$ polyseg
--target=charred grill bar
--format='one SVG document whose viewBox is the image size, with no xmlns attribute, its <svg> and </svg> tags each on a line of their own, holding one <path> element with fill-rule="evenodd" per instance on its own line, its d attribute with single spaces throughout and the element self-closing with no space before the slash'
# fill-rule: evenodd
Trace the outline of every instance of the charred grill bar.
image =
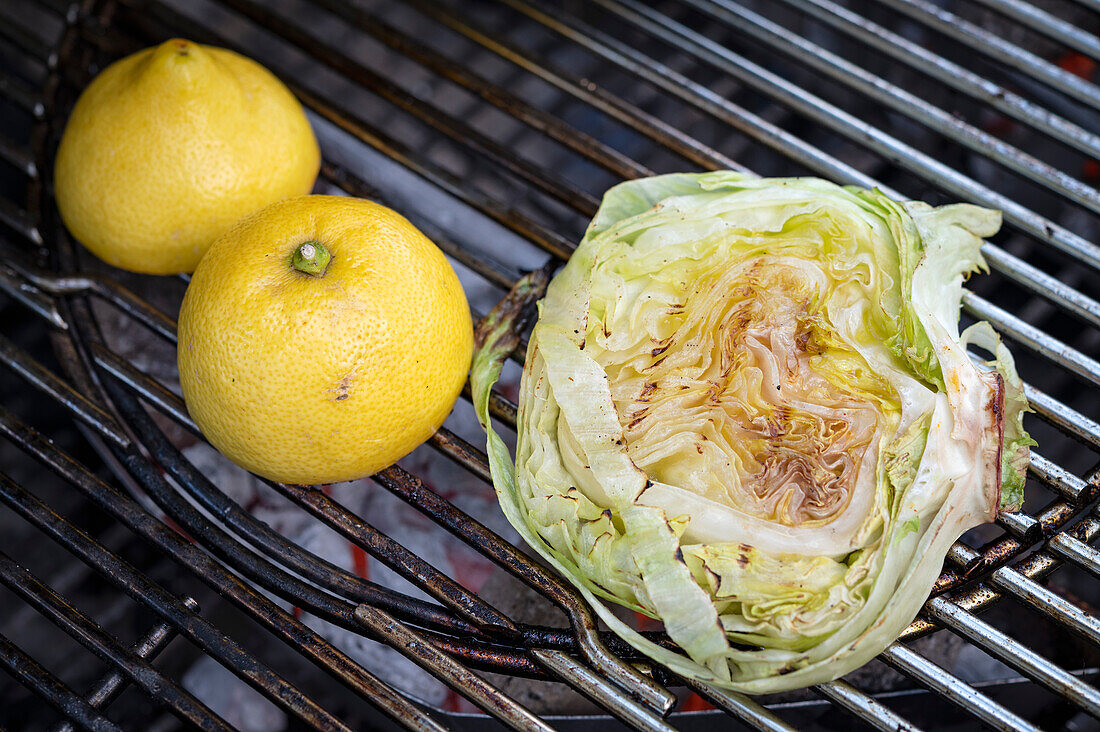
<svg viewBox="0 0 1100 732">
<path fill-rule="evenodd" d="M 828 0 L 783 0 L 784 12 L 725 0 L 599 0 L 591 4 L 478 3 L 473 13 L 436 0 L 409 0 L 390 19 L 387 4 L 292 3 L 280 10 L 249 0 L 203 3 L 234 22 L 199 21 L 168 3 L 26 0 L 43 32 L 0 22 L 0 102 L 26 119 L 26 140 L 0 139 L 0 165 L 19 183 L 0 196 L 0 291 L 52 336 L 64 373 L 56 373 L 0 332 L 0 363 L 92 435 L 128 479 L 108 482 L 6 408 L 0 408 L 0 434 L 195 580 L 199 580 L 336 683 L 410 729 L 446 729 L 452 720 L 407 698 L 301 621 L 288 605 L 395 648 L 509 728 L 547 730 L 547 723 L 474 670 L 563 681 L 638 730 L 677 727 L 671 688 L 685 682 L 650 667 L 618 639 L 601 632 L 576 591 L 401 467 L 387 468 L 374 481 L 562 609 L 569 628 L 532 625 L 512 619 L 326 493 L 272 483 L 275 491 L 425 592 L 431 601 L 397 592 L 344 570 L 279 534 L 225 494 L 179 451 L 146 409 L 196 432 L 178 396 L 105 343 L 89 302 L 97 298 L 167 343 L 175 343 L 175 321 L 113 279 L 81 270 L 75 245 L 56 220 L 47 175 L 56 138 L 89 66 L 177 34 L 245 51 L 281 75 L 326 129 L 405 168 L 426 185 L 533 246 L 549 271 L 568 254 L 604 188 L 617 180 L 682 169 L 755 167 L 761 174 L 810 173 L 907 197 L 947 196 L 1003 209 L 1009 232 L 983 249 L 994 273 L 963 301 L 970 316 L 988 320 L 1030 360 L 1057 375 L 1027 389 L 1034 409 L 1055 436 L 1032 461 L 1029 512 L 1000 516 L 997 532 L 954 547 L 926 609 L 881 660 L 994 729 L 1036 729 L 1038 725 L 909 647 L 906 642 L 944 627 L 1092 717 L 1100 718 L 1100 698 L 1088 669 L 1066 668 L 975 615 L 996 602 L 1013 603 L 1094 648 L 1100 644 L 1100 619 L 1041 582 L 1063 564 L 1100 577 L 1100 557 L 1090 543 L 1100 531 L 1094 500 L 1100 485 L 1097 352 L 1100 196 L 1086 162 L 1100 155 L 1100 88 L 1019 44 L 1020 24 L 1086 60 L 1100 58 L 1097 38 L 1044 7 L 1016 0 L 982 0 L 988 27 L 921 0 L 877 0 L 840 5 Z M 193 598 L 176 596 L 34 495 L 35 486 L 0 474 L 0 503 L 38 531 L 37 541 L 56 543 L 158 619 L 131 648 L 5 553 L 0 555 L 0 583 L 104 661 L 110 672 L 90 690 L 72 688 L 20 648 L 20 638 L 0 637 L 0 667 L 83 729 L 112 729 L 110 702 L 129 684 L 201 729 L 225 728 L 227 723 L 154 663 L 173 635 L 215 660 L 307 727 L 344 730 L 349 724 L 203 614 Z M 432 78 L 430 87 L 462 92 L 473 110 L 508 118 L 508 137 L 392 79 L 351 49 L 328 41 L 294 16 L 307 10 L 361 34 Z M 528 267 L 472 244 L 417 210 L 405 212 L 451 256 L 503 295 Z M 819 696 L 878 729 L 916 728 L 916 722 L 844 680 L 817 686 Z M 781 709 L 769 710 L 752 698 L 690 683 L 699 696 L 751 727 L 790 730 Z M 482 449 L 443 429 L 429 443 L 459 469 L 485 481 L 489 469 Z M 335 156 L 322 168 L 322 187 L 384 200 L 391 195 Z M 410 14 L 462 43 L 476 62 L 454 58 L 408 29 Z M 342 83 L 367 92 L 394 111 L 387 119 L 363 112 L 336 91 Z M 979 125 L 996 112 L 1026 126 L 1028 135 L 1007 139 Z M 495 393 L 493 416 L 514 428 L 515 404 Z M 924 75 L 918 93 L 893 72 L 886 58 Z M 422 126 L 433 145 L 414 145 L 399 134 L 409 121 Z M 1057 5 L 1100 26 L 1094 2 Z M 865 45 L 866 67 L 833 50 L 854 41 Z M 437 144 L 466 165 L 464 175 L 431 150 Z M 531 100 L 531 81 L 554 92 L 553 102 Z M 521 24 L 538 43 L 522 44 L 507 30 Z M 590 74 L 569 65 L 578 55 L 589 59 Z M 959 60 L 958 47 L 975 51 L 973 64 Z M 904 30 L 888 24 L 900 14 L 911 20 Z M 554 167 L 547 149 L 571 164 Z M 523 195 L 489 184 L 505 180 Z"/>
</svg>

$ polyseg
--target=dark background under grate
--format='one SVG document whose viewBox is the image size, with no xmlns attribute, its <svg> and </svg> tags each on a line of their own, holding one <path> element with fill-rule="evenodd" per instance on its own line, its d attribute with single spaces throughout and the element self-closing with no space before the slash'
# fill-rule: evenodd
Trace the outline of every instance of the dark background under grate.
<svg viewBox="0 0 1100 732">
<path fill-rule="evenodd" d="M 366 729 L 393 725 L 378 709 L 412 727 L 484 729 L 493 723 L 477 707 L 517 729 L 543 728 L 535 715 L 574 709 L 561 684 L 520 684 L 517 677 L 552 678 L 597 699 L 590 716 L 548 717 L 553 727 L 588 730 L 622 721 L 642 729 L 700 729 L 733 720 L 764 729 L 878 727 L 1097 729 L 1100 558 L 1089 544 L 1100 528 L 1092 512 L 1100 447 L 1100 193 L 1099 5 L 1093 0 L 930 2 L 923 0 L 732 2 L 719 0 L 551 2 L 156 2 L 14 0 L 0 7 L 0 362 L 0 636 L 0 728 L 47 729 L 66 715 L 89 728 L 339 728 Z M 377 584 L 333 563 L 284 524 L 259 522 L 257 505 L 237 506 L 221 472 L 196 463 L 191 426 L 173 389 L 174 318 L 184 279 L 135 277 L 99 266 L 70 240 L 55 217 L 47 173 L 68 108 L 94 73 L 122 55 L 175 35 L 240 49 L 282 76 L 307 106 L 326 157 L 317 190 L 374 197 L 404 212 L 452 257 L 479 317 L 524 273 L 567 256 L 605 189 L 621 179 L 654 173 L 735 166 L 764 175 L 818 175 L 938 203 L 963 200 L 1003 209 L 1006 227 L 985 248 L 993 273 L 971 281 L 965 316 L 988 319 L 1010 339 L 1036 411 L 1027 425 L 1040 442 L 1024 511 L 967 534 L 951 551 L 933 601 L 877 667 L 802 694 L 754 700 L 696 687 L 659 672 L 648 685 L 629 662 L 642 660 L 596 627 L 575 594 L 504 541 L 511 536 L 492 512 L 471 516 L 462 491 L 485 491 L 486 462 L 465 399 L 432 443 L 362 487 L 460 537 L 479 555 L 526 579 L 522 603 L 509 605 L 488 586 L 464 587 L 362 520 L 346 495 L 272 485 L 261 495 L 370 557 L 406 579 Z M 429 688 L 368 660 L 374 640 L 399 648 L 470 701 L 432 702 Z M 519 370 L 513 363 L 493 407 L 499 421 L 515 421 L 508 390 Z M 79 701 L 88 689 L 122 693 L 110 706 Z"/>
</svg>

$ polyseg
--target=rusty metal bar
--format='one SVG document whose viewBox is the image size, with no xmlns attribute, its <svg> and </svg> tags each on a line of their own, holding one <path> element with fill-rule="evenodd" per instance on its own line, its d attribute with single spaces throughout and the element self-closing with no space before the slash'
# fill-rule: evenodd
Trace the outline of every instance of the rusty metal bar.
<svg viewBox="0 0 1100 732">
<path fill-rule="evenodd" d="M 34 313 L 48 322 L 51 327 L 60 330 L 68 329 L 68 324 L 60 314 L 55 301 L 40 290 L 26 282 L 22 277 L 14 273 L 4 264 L 0 262 L 0 290 L 29 309 Z"/>
<path fill-rule="evenodd" d="M 94 732 L 122 732 L 121 728 L 101 715 L 98 711 L 50 672 L 39 664 L 6 637 L 0 634 L 0 667 L 4 668 L 17 680 L 53 707 L 70 718 L 76 720 L 82 728 Z"/>
<path fill-rule="evenodd" d="M 90 618 L 74 608 L 6 554 L 0 551 L 0 581 L 28 604 L 46 617 L 85 647 L 126 674 L 133 683 L 159 702 L 166 705 L 180 718 L 204 729 L 233 731 L 229 725 L 175 682 L 166 677 L 145 661 L 139 658 L 102 629 Z M 339 724 L 334 728 L 348 730 L 345 726 Z M 10 483 L 1 473 L 0 480 Z M 325 713 L 323 717 L 336 720 Z"/>
<path fill-rule="evenodd" d="M 162 622 L 152 628 L 130 648 L 139 658 L 147 660 L 156 657 L 177 635 L 169 624 Z M 112 671 L 102 678 L 84 698 L 93 709 L 102 710 L 121 694 L 127 684 L 125 677 L 117 671 Z M 198 602 L 186 595 L 181 599 L 186 608 L 192 612 L 197 613 L 199 609 Z M 58 725 L 53 732 L 74 732 L 74 726 L 69 720 Z"/>
<path fill-rule="evenodd" d="M 553 728 L 517 702 L 449 657 L 410 628 L 382 610 L 361 604 L 355 611 L 356 620 L 405 656 L 450 686 L 456 691 L 512 729 L 528 732 L 552 732 Z"/>
<path fill-rule="evenodd" d="M 1076 565 L 1089 572 L 1096 578 L 1100 578 L 1100 551 L 1074 537 L 1062 532 L 1048 539 L 1047 548 L 1059 557 Z"/>
<path fill-rule="evenodd" d="M 441 732 L 442 727 L 402 695 L 354 662 L 306 626 L 227 570 L 208 554 L 150 515 L 132 500 L 124 496 L 0 407 L 0 432 L 77 488 L 94 503 L 158 548 L 167 556 L 187 568 L 208 585 L 317 666 L 369 701 L 382 711 L 411 729 Z M 136 591 L 136 586 L 122 585 L 127 592 Z"/>
<path fill-rule="evenodd" d="M 73 416 L 96 431 L 99 435 L 121 446 L 130 445 L 130 439 L 119 429 L 111 416 L 35 360 L 0 333 L 0 361 L 19 376 L 62 406 Z"/>
</svg>

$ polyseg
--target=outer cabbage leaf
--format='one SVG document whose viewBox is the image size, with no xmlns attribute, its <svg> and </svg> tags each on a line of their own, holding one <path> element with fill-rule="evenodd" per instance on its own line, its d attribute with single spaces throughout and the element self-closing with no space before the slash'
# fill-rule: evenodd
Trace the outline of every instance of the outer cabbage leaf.
<svg viewBox="0 0 1100 732">
<path fill-rule="evenodd" d="M 719 172 L 637 180 L 611 188 L 575 254 L 550 284 L 530 340 L 521 388 L 515 462 L 489 422 L 488 393 L 515 338 L 508 316 L 496 313 L 487 321 L 471 375 L 475 408 L 487 432 L 491 470 L 502 510 L 529 545 L 579 588 L 607 624 L 631 645 L 683 675 L 749 693 L 779 692 L 839 677 L 877 655 L 913 619 L 931 589 L 948 548 L 962 532 L 1020 504 L 1030 441 L 1020 421 L 1027 406 L 1011 357 L 987 323 L 957 331 L 964 277 L 983 266 L 979 244 L 1000 227 L 999 213 L 964 204 L 935 208 L 815 179 L 756 179 Z M 603 602 L 610 600 L 662 620 L 679 652 L 654 644 L 618 619 Z M 991 362 L 973 363 L 966 350 L 971 343 L 993 354 Z"/>
</svg>

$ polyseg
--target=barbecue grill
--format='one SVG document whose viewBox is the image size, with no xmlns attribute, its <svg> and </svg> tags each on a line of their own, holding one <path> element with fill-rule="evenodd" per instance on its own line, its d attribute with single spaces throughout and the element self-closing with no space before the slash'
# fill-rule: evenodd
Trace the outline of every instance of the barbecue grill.
<svg viewBox="0 0 1100 732">
<path fill-rule="evenodd" d="M 0 394 L 0 504 L 0 725 L 16 729 L 227 728 L 236 723 L 183 676 L 206 659 L 257 693 L 247 699 L 291 729 L 593 729 L 613 721 L 642 730 L 699 729 L 716 724 L 763 729 L 967 727 L 1097 729 L 1100 620 L 1089 604 L 1097 600 L 1100 469 L 1100 147 L 1100 3 L 1095 0 L 850 0 L 676 0 L 339 2 L 17 0 L 0 7 Z M 967 317 L 989 320 L 1014 348 L 1033 408 L 1028 428 L 1036 438 L 1025 509 L 965 535 L 952 549 L 931 598 L 910 628 L 879 657 L 902 681 L 885 691 L 866 675 L 819 685 L 806 697 L 751 698 L 676 678 L 603 631 L 573 588 L 518 549 L 491 516 L 472 516 L 446 484 L 485 486 L 489 469 L 476 432 L 456 417 L 421 450 L 422 460 L 389 468 L 361 486 L 414 509 L 427 529 L 447 533 L 557 608 L 558 623 L 532 623 L 484 598 L 354 509 L 344 493 L 270 483 L 265 488 L 295 517 L 314 523 L 407 584 L 379 583 L 348 570 L 238 502 L 178 441 L 195 427 L 154 361 L 157 348 L 171 353 L 182 278 L 135 278 L 97 265 L 61 227 L 50 191 L 52 158 L 71 103 L 97 70 L 118 57 L 177 35 L 245 52 L 281 76 L 307 107 L 326 156 L 317 190 L 370 197 L 400 209 L 452 257 L 480 317 L 529 270 L 552 271 L 572 250 L 604 189 L 620 180 L 661 172 L 729 168 L 767 175 L 809 174 L 937 203 L 959 199 L 1003 210 L 1006 228 L 983 248 L 992 273 L 973 281 L 963 301 Z M 320 627 L 394 649 L 468 702 L 439 705 L 351 653 Z M 562 683 L 599 705 L 593 714 L 565 716 L 535 707 L 509 683 L 517 677 Z M 1006 672 L 994 680 L 969 676 L 915 642 L 928 635 L 954 638 L 970 655 Z M 515 406 L 506 390 L 493 395 L 493 417 L 514 427 Z M 118 345 L 126 332 L 141 333 L 137 348 Z"/>
</svg>

